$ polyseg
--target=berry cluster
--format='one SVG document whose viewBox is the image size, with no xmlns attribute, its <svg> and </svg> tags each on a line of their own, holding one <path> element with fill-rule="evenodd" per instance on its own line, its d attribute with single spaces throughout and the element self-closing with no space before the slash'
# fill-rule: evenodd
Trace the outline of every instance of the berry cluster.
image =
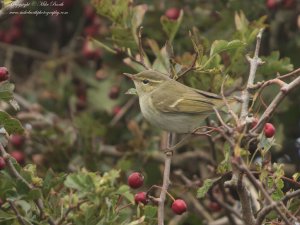
<svg viewBox="0 0 300 225">
<path fill-rule="evenodd" d="M 143 186 L 144 182 L 144 177 L 141 173 L 137 172 L 133 172 L 128 178 L 128 184 L 131 188 L 136 189 L 137 189 Z M 187 211 L 187 205 L 184 200 L 180 199 L 174 199 L 174 200 L 171 207 L 173 212 L 176 214 L 180 215 Z M 136 194 L 134 199 L 136 204 L 137 204 L 141 203 L 145 205 L 148 204 L 149 200 L 149 197 L 147 192 L 139 192 Z"/>
</svg>

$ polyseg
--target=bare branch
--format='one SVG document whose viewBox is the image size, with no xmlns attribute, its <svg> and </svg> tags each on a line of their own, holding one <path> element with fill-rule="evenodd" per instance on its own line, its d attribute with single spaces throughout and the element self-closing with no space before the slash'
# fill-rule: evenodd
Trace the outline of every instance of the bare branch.
<svg viewBox="0 0 300 225">
<path fill-rule="evenodd" d="M 176 80 L 177 80 L 179 79 L 187 73 L 190 72 L 190 71 L 195 69 L 195 65 L 198 57 L 198 53 L 196 52 L 193 60 L 190 66 L 185 70 L 177 76 Z"/>
<path fill-rule="evenodd" d="M 243 181 L 243 174 L 240 173 L 239 176 L 237 185 L 236 189 L 238 194 L 239 195 L 242 207 L 242 213 L 244 222 L 248 224 L 249 225 L 255 225 L 255 220 L 252 209 L 251 205 L 251 201 L 248 190 L 247 189 Z"/>
<path fill-rule="evenodd" d="M 278 106 L 287 94 L 291 91 L 296 87 L 300 85 L 300 77 L 298 77 L 290 83 L 282 87 L 280 91 L 273 100 L 267 108 L 263 114 L 260 118 L 257 124 L 254 128 L 250 130 L 250 133 L 256 134 L 254 133 L 260 133 L 262 130 L 264 125 L 269 119 L 275 111 Z"/>
<path fill-rule="evenodd" d="M 257 181 L 257 180 L 254 176 L 244 164 L 244 163 L 241 159 L 241 165 L 237 165 L 239 164 L 237 162 L 233 162 L 237 167 L 240 171 L 245 173 L 251 182 L 262 194 L 266 200 L 270 205 L 274 205 L 274 208 L 279 215 L 284 221 L 287 225 L 292 225 L 292 224 L 288 219 L 286 216 L 279 207 L 272 199 L 261 183 Z M 294 219 L 294 217 L 288 210 L 281 201 L 280 204 L 280 205 L 285 212 L 292 218 Z"/>
<path fill-rule="evenodd" d="M 242 97 L 243 102 L 240 116 L 240 120 L 241 122 L 245 121 L 248 114 L 248 108 L 250 97 L 250 93 L 248 90 L 248 88 L 252 86 L 254 82 L 257 67 L 263 63 L 261 59 L 258 56 L 261 42 L 262 32 L 263 34 L 263 29 L 262 29 L 258 32 L 256 46 L 253 58 L 247 57 L 248 60 L 250 64 L 250 71 L 249 75 L 246 89 L 243 94 Z"/>
<path fill-rule="evenodd" d="M 168 133 L 167 143 L 165 155 L 165 162 L 163 178 L 163 183 L 162 188 L 159 199 L 158 206 L 158 225 L 164 225 L 164 205 L 166 197 L 166 195 L 170 182 L 170 175 L 171 161 L 173 153 L 172 151 L 168 150 L 171 147 L 172 143 L 174 140 L 175 139 L 173 134 L 172 133 Z"/>
<path fill-rule="evenodd" d="M 269 205 L 268 205 L 261 209 L 257 216 L 257 220 L 256 225 L 260 225 L 268 214 L 273 210 L 274 210 L 276 206 L 279 206 L 284 202 L 288 200 L 297 196 L 300 196 L 300 188 L 299 190 L 292 192 L 289 193 L 285 195 L 281 201 L 275 202 Z"/>
</svg>

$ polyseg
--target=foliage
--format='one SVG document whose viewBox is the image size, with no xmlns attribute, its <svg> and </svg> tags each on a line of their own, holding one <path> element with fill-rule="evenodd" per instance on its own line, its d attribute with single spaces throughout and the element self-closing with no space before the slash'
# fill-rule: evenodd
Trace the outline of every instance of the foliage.
<svg viewBox="0 0 300 225">
<path fill-rule="evenodd" d="M 68 6 L 69 14 L 58 17 L 37 17 L 25 15 L 21 38 L 9 43 L 0 37 L 0 49 L 4 52 L 1 63 L 10 69 L 13 83 L 6 81 L 0 82 L 0 94 L 1 106 L 0 117 L 1 133 L 0 142 L 8 153 L 18 149 L 26 155 L 26 164 L 19 164 L 11 156 L 4 170 L 0 170 L 0 224 L 20 224 L 20 218 L 26 224 L 48 224 L 51 218 L 58 224 L 94 225 L 107 224 L 157 224 L 157 203 L 153 198 L 148 205 L 134 203 L 134 192 L 126 184 L 126 178 L 131 171 L 141 171 L 146 178 L 143 190 L 155 199 L 159 194 L 161 189 L 153 186 L 162 184 L 162 159 L 165 155 L 159 151 L 164 135 L 142 118 L 136 99 L 136 91 L 129 80 L 120 74 L 125 72 L 134 73 L 146 70 L 139 62 L 142 52 L 145 66 L 166 74 L 191 87 L 220 94 L 223 82 L 226 95 L 234 91 L 241 91 L 249 76 L 249 68 L 246 55 L 253 56 L 257 33 L 265 28 L 260 54 L 264 64 L 258 68 L 256 81 L 268 80 L 289 72 L 300 65 L 295 49 L 299 48 L 299 33 L 287 24 L 295 24 L 296 9 L 283 6 L 271 9 L 261 1 L 188 1 L 176 2 L 116 0 L 91 0 Z M 214 133 L 204 136 L 198 136 L 173 154 L 170 195 L 184 199 L 189 203 L 188 217 L 173 217 L 169 206 L 172 199 L 167 196 L 165 211 L 165 221 L 180 224 L 200 224 L 207 218 L 198 212 L 200 206 L 214 221 L 229 214 L 225 209 L 216 212 L 209 206 L 218 199 L 233 208 L 239 206 L 240 199 L 232 188 L 224 185 L 231 179 L 235 168 L 232 145 Z M 261 133 L 253 142 L 238 136 L 239 146 L 235 146 L 241 153 L 241 157 L 262 186 L 268 191 L 273 201 L 280 202 L 290 193 L 299 188 L 299 155 L 295 142 L 299 135 L 299 110 L 296 106 L 300 99 L 297 89 L 271 119 L 278 129 L 275 138 L 267 138 Z M 253 96 L 249 113 L 259 119 L 264 108 L 274 97 L 279 89 L 266 87 L 257 91 Z M 297 197 L 284 202 L 289 211 L 296 213 L 300 203 Z M 174 6 L 181 10 L 178 19 L 170 19 L 164 14 L 167 9 Z M 9 33 L 13 23 L 13 17 L 0 25 L 0 30 Z M 278 216 L 273 209 L 263 222 L 278 223 Z M 12 137 L 20 133 L 25 140 L 25 144 L 15 145 Z M 211 121 L 215 121 L 217 127 L 221 126 L 213 115 L 205 122 L 208 127 L 212 126 Z M 262 205 L 266 199 L 258 190 L 257 205 Z M 91 5 L 99 15 L 87 16 L 87 9 Z M 195 59 L 194 69 L 182 75 Z M 230 118 L 225 120 L 231 126 L 235 122 Z M 88 42 L 90 48 L 88 53 L 85 46 Z M 16 178 L 16 173 L 25 179 Z M 39 207 L 41 201 L 44 213 Z M 295 17 L 285 17 L 289 13 Z M 140 30 L 142 38 L 137 38 Z M 17 170 L 12 172 L 11 166 Z M 140 40 L 143 48 L 138 45 Z M 248 132 L 249 124 L 244 133 Z"/>
</svg>

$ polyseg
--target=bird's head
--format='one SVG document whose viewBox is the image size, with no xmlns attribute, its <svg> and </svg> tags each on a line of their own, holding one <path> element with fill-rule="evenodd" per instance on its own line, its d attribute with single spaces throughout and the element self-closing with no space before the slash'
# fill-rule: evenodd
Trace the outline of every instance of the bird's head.
<svg viewBox="0 0 300 225">
<path fill-rule="evenodd" d="M 135 85 L 136 89 L 137 92 L 139 96 L 142 96 L 146 94 L 150 93 L 163 83 L 166 81 L 170 80 L 170 78 L 168 76 L 156 71 L 152 70 L 147 70 L 145 71 L 144 71 L 134 75 L 128 74 L 123 74 L 125 75 L 132 79 Z"/>
</svg>

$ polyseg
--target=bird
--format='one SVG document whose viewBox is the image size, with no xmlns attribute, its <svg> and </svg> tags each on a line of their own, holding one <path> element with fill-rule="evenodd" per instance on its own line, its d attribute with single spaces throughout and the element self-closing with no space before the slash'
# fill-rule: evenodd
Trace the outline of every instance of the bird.
<svg viewBox="0 0 300 225">
<path fill-rule="evenodd" d="M 181 134 L 194 132 L 208 116 L 215 112 L 214 108 L 218 109 L 225 105 L 222 97 L 216 94 L 192 88 L 185 85 L 171 78 L 167 75 L 157 71 L 150 69 L 134 75 L 126 73 L 123 74 L 131 79 L 134 83 L 139 100 L 140 109 L 143 116 L 149 123 L 166 131 Z M 232 98 L 228 100 L 231 102 Z"/>
</svg>

